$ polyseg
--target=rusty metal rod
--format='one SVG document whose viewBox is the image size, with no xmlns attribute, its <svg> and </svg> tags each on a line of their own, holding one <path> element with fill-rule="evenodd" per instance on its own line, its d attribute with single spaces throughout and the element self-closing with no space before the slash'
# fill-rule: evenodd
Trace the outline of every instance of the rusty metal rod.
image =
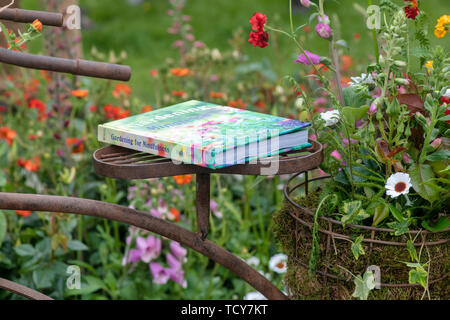
<svg viewBox="0 0 450 320">
<path fill-rule="evenodd" d="M 0 209 L 11 210 L 28 210 L 46 212 L 56 212 L 78 214 L 108 219 L 128 224 L 160 235 L 180 243 L 198 252 L 223 266 L 251 285 L 269 299 L 280 300 L 286 300 L 289 298 L 284 294 L 274 285 L 262 275 L 252 268 L 243 260 L 235 256 L 228 251 L 209 240 L 202 240 L 200 236 L 173 223 L 160 219 L 154 217 L 147 213 L 116 205 L 93 200 L 69 197 L 24 194 L 10 193 L 0 193 Z"/>
<path fill-rule="evenodd" d="M 42 56 L 36 55 L 9 50 L 0 47 L 0 62 L 8 64 L 27 68 L 52 71 L 57 72 L 68 73 L 76 75 L 123 81 L 129 81 L 131 77 L 131 69 L 129 66 L 90 61 L 78 59 L 70 59 Z"/>
<path fill-rule="evenodd" d="M 0 278 L 0 289 L 3 289 L 10 292 L 15 293 L 28 299 L 33 300 L 53 300 L 52 298 L 30 288 L 26 287 L 22 285 L 2 278 Z"/>
<path fill-rule="evenodd" d="M 44 25 L 50 26 L 63 27 L 64 18 L 63 14 L 59 13 L 46 12 L 42 11 L 27 10 L 12 8 L 10 9 L 5 9 L 0 12 L 0 20 L 6 20 L 21 23 L 31 23 L 37 19 L 41 21 Z"/>
</svg>

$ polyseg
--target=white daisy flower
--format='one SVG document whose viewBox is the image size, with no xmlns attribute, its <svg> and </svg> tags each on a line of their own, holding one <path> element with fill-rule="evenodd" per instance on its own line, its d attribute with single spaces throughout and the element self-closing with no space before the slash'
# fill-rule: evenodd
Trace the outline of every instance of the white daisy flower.
<svg viewBox="0 0 450 320">
<path fill-rule="evenodd" d="M 409 190 L 412 186 L 411 182 L 410 177 L 408 174 L 399 172 L 394 174 L 389 177 L 385 186 L 386 190 L 387 188 L 386 194 L 393 198 L 395 198 L 403 194 L 403 195 L 407 195 L 409 192 Z"/>
<path fill-rule="evenodd" d="M 253 256 L 251 257 L 246 261 L 248 265 L 252 266 L 253 267 L 258 267 L 260 263 L 260 262 L 259 258 Z"/>
<path fill-rule="evenodd" d="M 335 110 L 330 111 L 324 112 L 320 114 L 321 118 L 326 121 L 326 122 L 325 126 L 329 127 L 335 124 L 339 121 L 340 118 L 339 111 Z"/>
<path fill-rule="evenodd" d="M 269 262 L 269 269 L 273 271 L 280 274 L 285 273 L 287 270 L 287 256 L 284 254 L 277 254 L 272 257 L 271 258 Z"/>
<path fill-rule="evenodd" d="M 350 86 L 366 84 L 376 84 L 374 80 L 373 79 L 371 74 L 367 74 L 363 73 L 360 77 L 351 77 L 351 81 L 348 83 Z"/>
<path fill-rule="evenodd" d="M 257 292 L 249 292 L 244 296 L 243 300 L 267 300 L 261 293 Z"/>
</svg>

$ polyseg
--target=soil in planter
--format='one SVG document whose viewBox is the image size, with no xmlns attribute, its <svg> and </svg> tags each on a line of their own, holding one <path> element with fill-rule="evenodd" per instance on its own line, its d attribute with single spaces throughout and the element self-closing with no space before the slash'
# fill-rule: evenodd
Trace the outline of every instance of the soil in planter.
<svg viewBox="0 0 450 320">
<path fill-rule="evenodd" d="M 316 272 L 311 281 L 308 274 L 308 265 L 311 252 L 312 234 L 310 228 L 303 225 L 290 216 L 288 212 L 296 214 L 303 220 L 312 224 L 313 220 L 312 216 L 302 213 L 286 200 L 282 209 L 274 215 L 274 234 L 288 256 L 288 269 L 284 279 L 294 299 L 351 299 L 355 287 L 352 276 L 340 267 L 350 270 L 354 275 L 362 275 L 368 266 L 375 265 L 381 268 L 381 282 L 392 284 L 408 284 L 408 277 L 410 269 L 402 262 L 409 262 L 410 258 L 406 247 L 375 244 L 371 247 L 369 243 L 362 243 L 365 253 L 356 260 L 352 254 L 350 241 L 335 239 L 330 239 L 327 252 L 327 235 L 319 232 L 320 238 L 320 253 L 317 263 Z M 446 244 L 424 247 L 422 251 L 421 262 L 425 262 L 431 258 L 429 279 L 439 279 L 450 272 L 450 245 Z M 372 290 L 369 295 L 369 299 L 397 300 L 414 299 L 421 299 L 425 290 L 421 287 L 393 288 L 383 287 L 379 290 Z M 430 298 L 446 300 L 450 299 L 450 277 L 448 276 L 442 280 L 430 285 Z M 301 197 L 294 199 L 296 203 L 314 211 L 319 199 L 319 192 L 311 193 L 307 198 Z M 385 232 L 375 232 L 375 239 L 388 241 L 405 242 L 409 239 L 409 235 L 395 236 Z M 362 234 L 360 229 L 357 234 L 354 229 L 333 225 L 333 232 L 349 236 Z M 429 234 L 425 237 L 427 242 L 446 239 L 450 236 L 450 232 L 445 233 Z M 320 229 L 329 230 L 329 224 L 325 221 L 319 221 Z M 325 271 L 340 278 L 336 279 L 324 276 L 320 272 Z M 365 239 L 371 238 L 371 231 L 363 231 Z M 420 234 L 415 243 L 423 242 Z M 416 247 L 418 253 L 421 248 Z"/>
</svg>

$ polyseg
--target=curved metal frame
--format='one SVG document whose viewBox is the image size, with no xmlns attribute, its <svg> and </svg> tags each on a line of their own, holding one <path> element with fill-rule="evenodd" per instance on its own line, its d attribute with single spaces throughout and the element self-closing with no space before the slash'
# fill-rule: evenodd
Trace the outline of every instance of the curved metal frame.
<svg viewBox="0 0 450 320">
<path fill-rule="evenodd" d="M 314 216 L 314 212 L 297 204 L 291 197 L 292 192 L 304 185 L 306 194 L 308 194 L 308 186 L 310 182 L 332 178 L 330 175 L 321 176 L 309 180 L 306 172 L 301 172 L 291 177 L 284 186 L 284 194 L 287 201 L 297 209 L 303 213 L 312 217 Z M 367 243 L 374 244 L 396 246 L 407 246 L 407 243 L 373 239 L 375 232 L 394 233 L 395 230 L 387 228 L 380 228 L 360 225 L 346 224 L 350 228 L 366 230 L 372 232 L 372 238 L 368 239 L 364 238 L 362 241 Z M 349 236 L 331 231 L 333 225 L 343 226 L 343 223 L 337 220 L 331 218 L 320 216 L 319 219 L 326 222 L 330 225 L 330 230 L 325 230 L 321 228 L 317 228 L 319 233 L 326 234 L 328 238 L 331 237 L 341 240 L 351 240 Z M 401 283 L 399 284 L 386 283 L 380 283 L 382 287 L 397 288 L 420 287 L 422 286 L 418 284 Z M 450 242 L 450 239 L 444 239 L 437 241 L 431 242 L 413 243 L 416 247 L 427 246 L 442 245 Z M 349 282 L 349 280 L 340 277 L 334 274 L 328 273 L 326 267 L 325 271 L 316 270 L 315 273 L 319 274 L 325 277 L 339 280 Z M 311 229 L 312 231 L 313 225 L 305 221 L 292 213 L 288 211 L 289 216 L 293 218 L 298 223 Z M 302 173 L 304 173 L 306 178 L 305 181 L 299 182 L 291 188 L 290 183 Z M 430 279 L 428 283 L 430 285 L 440 282 L 450 276 L 450 272 L 437 279 Z M 407 233 L 415 235 L 420 232 L 425 235 L 432 233 L 425 230 L 412 230 Z M 305 268 L 309 268 L 309 266 L 296 258 L 294 259 Z M 444 233 L 450 231 L 450 227 L 445 229 L 435 233 Z"/>
<path fill-rule="evenodd" d="M 27 210 L 47 212 L 55 212 L 85 215 L 95 217 L 103 218 L 128 224 L 163 236 L 178 242 L 198 252 L 223 266 L 231 271 L 262 293 L 269 299 L 283 300 L 287 298 L 280 290 L 259 273 L 242 260 L 216 244 L 208 240 L 202 240 L 200 236 L 193 232 L 189 231 L 170 222 L 156 218 L 145 212 L 135 210 L 117 205 L 105 203 L 100 201 L 69 197 L 36 195 L 7 193 L 0 193 L 0 209 L 11 210 Z M 24 293 L 17 287 L 17 291 Z"/>
</svg>

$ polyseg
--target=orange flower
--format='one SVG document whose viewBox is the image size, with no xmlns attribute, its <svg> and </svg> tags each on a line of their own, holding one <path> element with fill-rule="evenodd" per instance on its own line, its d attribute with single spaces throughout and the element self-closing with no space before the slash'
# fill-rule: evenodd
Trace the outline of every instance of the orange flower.
<svg viewBox="0 0 450 320">
<path fill-rule="evenodd" d="M 255 104 L 256 107 L 261 110 L 264 111 L 266 110 L 266 106 L 267 107 L 265 102 L 261 100 L 258 100 Z"/>
<path fill-rule="evenodd" d="M 72 92 L 72 96 L 80 99 L 85 98 L 88 96 L 88 90 L 85 90 L 79 89 L 77 90 L 73 90 Z"/>
<path fill-rule="evenodd" d="M 103 109 L 105 113 L 107 118 L 110 119 L 118 120 L 121 119 L 128 117 L 131 115 L 131 112 L 126 110 L 123 110 L 120 106 L 116 106 L 116 107 L 111 104 L 110 104 L 103 106 Z"/>
<path fill-rule="evenodd" d="M 179 77 L 183 77 L 187 76 L 191 73 L 189 68 L 172 68 L 174 69 L 170 69 L 171 74 L 172 74 Z"/>
<path fill-rule="evenodd" d="M 118 83 L 112 93 L 115 98 L 119 98 L 120 97 L 122 93 L 126 96 L 129 96 L 131 93 L 131 89 L 128 85 L 120 83 L 119 84 Z"/>
<path fill-rule="evenodd" d="M 33 108 L 37 109 L 40 113 L 42 113 L 46 111 L 46 104 L 41 101 L 37 99 L 33 99 L 29 101 L 28 106 L 29 108 Z"/>
<path fill-rule="evenodd" d="M 76 154 L 83 153 L 84 149 L 84 143 L 83 139 L 75 138 L 66 138 L 66 144 L 69 150 L 71 150 L 72 155 L 73 154 Z"/>
<path fill-rule="evenodd" d="M 171 209 L 170 210 L 172 217 L 172 219 L 176 222 L 178 222 L 180 218 L 179 215 L 180 217 L 180 213 L 177 209 L 173 208 Z"/>
<path fill-rule="evenodd" d="M 151 70 L 149 73 L 151 77 L 156 77 L 154 78 L 158 77 L 159 73 L 158 70 Z"/>
<path fill-rule="evenodd" d="M 148 105 L 144 106 L 141 110 L 141 113 L 144 113 L 149 112 L 153 110 L 152 106 Z"/>
<path fill-rule="evenodd" d="M 37 171 L 40 169 L 40 160 L 38 156 L 37 156 L 32 159 L 34 160 L 24 160 L 21 158 L 18 159 L 17 164 L 21 167 L 25 168 L 28 171 L 36 172 Z"/>
<path fill-rule="evenodd" d="M 175 176 L 173 177 L 177 184 L 179 185 L 183 185 L 188 184 L 192 181 L 193 177 L 192 175 L 178 175 L 180 176 Z"/>
<path fill-rule="evenodd" d="M 172 91 L 172 95 L 175 97 L 184 97 L 186 96 L 186 92 L 182 91 Z"/>
<path fill-rule="evenodd" d="M 37 18 L 36 20 L 34 20 L 32 24 L 31 24 L 34 29 L 39 32 L 43 31 L 42 30 L 43 25 L 42 24 Z"/>
<path fill-rule="evenodd" d="M 27 217 L 31 215 L 32 211 L 20 210 L 15 210 L 16 214 L 23 216 L 23 217 Z"/>
<path fill-rule="evenodd" d="M 211 92 L 210 95 L 211 98 L 223 99 L 225 96 L 225 94 L 221 92 Z"/>
<path fill-rule="evenodd" d="M 12 145 L 13 139 L 16 138 L 17 134 L 16 131 L 12 130 L 5 126 L 0 128 L 0 140 L 2 139 L 6 140 L 6 141 L 8 145 Z"/>
<path fill-rule="evenodd" d="M 240 98 L 235 101 L 230 101 L 228 102 L 228 106 L 236 108 L 242 108 L 240 109 L 246 108 L 247 105 L 243 102 L 241 98 Z"/>
<path fill-rule="evenodd" d="M 343 71 L 347 71 L 353 64 L 353 59 L 348 55 L 345 55 L 341 56 L 342 69 Z"/>
</svg>

